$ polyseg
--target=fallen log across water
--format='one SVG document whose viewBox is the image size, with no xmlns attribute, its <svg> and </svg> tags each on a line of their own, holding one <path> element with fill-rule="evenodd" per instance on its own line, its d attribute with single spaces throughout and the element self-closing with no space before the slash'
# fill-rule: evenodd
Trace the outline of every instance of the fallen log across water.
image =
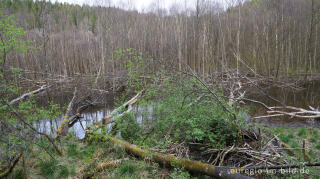
<svg viewBox="0 0 320 179">
<path fill-rule="evenodd" d="M 72 122 L 74 119 L 74 117 L 71 118 L 71 113 L 72 115 L 71 111 L 72 111 L 73 104 L 75 100 L 77 92 L 77 88 L 75 88 L 73 95 L 73 97 L 69 103 L 64 118 L 58 128 L 56 132 L 56 138 L 58 139 L 62 137 L 64 137 L 68 134 L 69 126 L 69 122 Z M 76 115 L 75 118 L 77 117 Z"/>
<path fill-rule="evenodd" d="M 131 111 L 132 109 L 132 107 L 142 95 L 144 91 L 145 90 L 142 90 L 138 93 L 128 101 L 119 107 L 112 111 L 109 115 L 105 117 L 100 121 L 95 124 L 97 127 L 101 127 L 101 125 L 111 123 L 115 121 L 113 119 L 116 117 L 120 117 L 125 114 Z M 127 111 L 125 111 L 120 114 L 119 114 L 123 108 L 124 109 Z"/>
<path fill-rule="evenodd" d="M 127 142 L 113 137 L 109 137 L 110 141 L 114 143 L 115 144 L 117 144 L 128 152 L 140 158 L 157 162 L 165 166 L 182 167 L 192 172 L 204 174 L 210 176 L 212 176 L 216 178 L 227 179 L 251 179 L 252 177 L 242 175 L 234 170 L 227 167 L 220 166 L 216 166 L 204 163 L 198 161 L 194 161 L 185 159 L 171 155 L 150 151 L 146 149 L 143 149 L 135 145 L 131 144 Z"/>
<path fill-rule="evenodd" d="M 9 104 L 12 105 L 13 105 L 22 100 L 24 100 L 31 96 L 39 93 L 51 87 L 51 86 L 44 85 L 42 86 L 38 89 L 24 94 L 19 97 L 12 100 L 11 100 Z"/>
<path fill-rule="evenodd" d="M 133 108 L 133 106 L 138 100 L 142 95 L 144 91 L 145 90 L 142 90 L 138 93 L 128 101 L 112 111 L 110 114 L 105 117 L 101 118 L 103 119 L 95 123 L 94 124 L 96 128 L 101 128 L 101 127 L 110 123 L 113 123 L 115 118 L 118 117 L 120 117 L 127 113 L 129 113 Z M 91 133 L 90 127 L 88 127 L 85 131 L 86 134 L 84 138 L 85 139 L 89 133 Z M 124 112 L 121 110 L 125 109 L 125 111 Z M 121 112 L 123 113 L 120 113 Z"/>
</svg>

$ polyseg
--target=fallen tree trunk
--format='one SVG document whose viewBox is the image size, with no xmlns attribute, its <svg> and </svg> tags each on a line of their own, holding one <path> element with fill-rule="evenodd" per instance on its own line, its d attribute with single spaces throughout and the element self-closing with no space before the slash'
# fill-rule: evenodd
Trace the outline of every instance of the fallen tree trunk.
<svg viewBox="0 0 320 179">
<path fill-rule="evenodd" d="M 113 118 L 121 116 L 125 114 L 126 113 L 130 112 L 132 108 L 132 105 L 136 103 L 137 101 L 142 95 L 144 91 L 145 90 L 143 90 L 138 93 L 132 98 L 128 101 L 119 107 L 114 110 L 107 116 L 103 118 L 102 119 L 102 120 L 95 124 L 97 127 L 101 127 L 102 124 L 106 124 L 114 122 L 113 119 Z M 120 114 L 118 113 L 125 109 L 126 111 Z"/>
<path fill-rule="evenodd" d="M 136 156 L 144 159 L 148 159 L 161 164 L 176 167 L 183 167 L 188 170 L 192 172 L 200 173 L 218 178 L 229 179 L 251 179 L 251 177 L 245 176 L 235 172 L 227 167 L 219 166 L 215 166 L 197 161 L 194 161 L 185 159 L 171 155 L 164 154 L 150 151 L 146 149 L 143 149 L 135 145 L 129 143 L 125 141 L 109 136 L 110 141 L 111 141 L 115 144 L 117 144 L 128 152 Z M 111 112 L 111 114 L 106 117 L 96 124 L 97 127 L 100 127 L 107 122 L 109 123 L 114 121 L 114 118 L 122 115 L 128 112 L 132 106 L 138 99 L 142 94 L 144 90 L 142 90 L 135 96 L 118 108 Z M 126 111 L 120 114 L 118 114 L 122 109 L 126 109 Z"/>
<path fill-rule="evenodd" d="M 51 87 L 51 86 L 44 85 L 42 86 L 38 89 L 24 94 L 19 97 L 12 100 L 12 102 L 11 100 L 9 104 L 12 105 L 13 105 L 22 100 L 24 100 L 31 96 L 39 93 Z"/>
<path fill-rule="evenodd" d="M 157 152 L 153 152 L 146 149 L 143 149 L 135 145 L 131 144 L 127 142 L 113 137 L 109 137 L 110 141 L 111 141 L 115 144 L 117 144 L 121 147 L 124 148 L 127 152 L 132 154 L 143 159 L 148 159 L 157 162 L 166 166 L 181 167 L 182 167 L 192 172 L 200 173 L 218 178 L 225 179 L 251 179 L 251 177 L 246 176 L 242 175 L 239 173 L 234 172 L 234 170 L 221 166 L 215 166 L 197 161 L 194 161 L 185 159 L 171 155 L 159 153 Z"/>
<path fill-rule="evenodd" d="M 120 117 L 125 114 L 130 112 L 131 111 L 133 107 L 132 107 L 142 95 L 144 91 L 145 90 L 143 90 L 138 93 L 132 98 L 128 101 L 119 107 L 115 109 L 108 115 L 101 120 L 93 124 L 97 127 L 95 128 L 100 128 L 105 125 L 114 122 L 114 118 L 119 117 Z M 86 133 L 84 140 L 86 138 L 87 134 L 91 133 L 91 132 L 90 128 L 87 128 L 85 133 Z M 122 111 L 124 108 L 125 110 L 123 113 Z M 121 111 L 122 113 L 120 113 Z"/>
<path fill-rule="evenodd" d="M 56 132 L 56 138 L 58 139 L 62 137 L 64 137 L 68 134 L 69 126 L 69 122 L 72 122 L 74 119 L 74 117 L 70 118 L 70 117 L 72 114 L 72 110 L 73 104 L 75 100 L 77 91 L 77 88 L 75 88 L 73 95 L 73 97 L 69 103 L 64 118 L 58 128 Z M 76 115 L 75 117 L 77 117 Z"/>
<path fill-rule="evenodd" d="M 156 162 L 166 165 L 177 167 L 183 167 L 188 170 L 192 172 L 202 173 L 203 174 L 219 178 L 230 179 L 247 179 L 252 178 L 236 173 L 232 173 L 232 170 L 228 169 L 227 167 L 215 166 L 197 161 L 188 160 L 178 157 L 172 155 L 162 154 L 157 152 L 153 152 L 146 149 L 142 149 L 139 147 L 122 140 L 113 137 L 109 137 L 110 141 L 116 144 L 120 145 L 120 147 L 124 148 L 127 152 L 144 159 L 149 159 Z M 111 112 L 111 114 L 106 117 L 99 122 L 96 126 L 100 127 L 107 122 L 110 123 L 114 121 L 114 118 L 122 115 L 126 113 L 131 109 L 133 104 L 139 99 L 144 91 L 143 89 L 135 96 L 118 108 Z M 120 114 L 118 114 L 122 109 L 126 109 L 126 111 Z"/>
</svg>

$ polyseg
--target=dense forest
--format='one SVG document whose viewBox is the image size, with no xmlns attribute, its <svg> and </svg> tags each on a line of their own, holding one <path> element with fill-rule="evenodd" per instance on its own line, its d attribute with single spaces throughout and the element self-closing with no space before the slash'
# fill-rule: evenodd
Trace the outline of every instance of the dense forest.
<svg viewBox="0 0 320 179">
<path fill-rule="evenodd" d="M 133 2 L 123 3 L 121 8 L 116 6 L 109 0 L 97 0 L 88 5 L 80 5 L 39 0 L 0 0 L 0 178 L 85 178 L 207 178 L 238 179 L 267 178 L 320 178 L 320 91 L 320 0 L 228 0 L 222 2 L 211 0 L 195 0 L 192 8 L 185 0 L 164 9 L 161 0 L 154 0 L 146 10 L 142 11 L 131 8 Z"/>
<path fill-rule="evenodd" d="M 142 54 L 144 59 L 161 59 L 180 70 L 186 64 L 202 75 L 206 75 L 232 68 L 242 71 L 247 70 L 246 65 L 252 67 L 255 72 L 277 78 L 282 76 L 287 77 L 291 74 L 318 72 L 319 66 L 319 14 L 320 3 L 316 0 L 270 0 L 236 1 L 225 10 L 217 3 L 198 0 L 194 11 L 183 7 L 172 6 L 169 10 L 157 8 L 157 3 L 154 3 L 154 9 L 147 13 L 140 13 L 136 11 L 126 11 L 118 8 L 97 6 L 96 7 L 72 5 L 42 1 L 22 0 L 1 0 L 2 13 L 8 15 L 15 14 L 17 25 L 23 27 L 27 33 L 25 39 L 34 41 L 34 46 L 42 48 L 22 55 L 8 54 L 5 64 L 30 70 L 71 76 L 77 74 L 97 74 L 100 68 L 102 73 L 120 71 L 122 61 L 117 59 L 117 50 L 131 48 Z"/>
</svg>

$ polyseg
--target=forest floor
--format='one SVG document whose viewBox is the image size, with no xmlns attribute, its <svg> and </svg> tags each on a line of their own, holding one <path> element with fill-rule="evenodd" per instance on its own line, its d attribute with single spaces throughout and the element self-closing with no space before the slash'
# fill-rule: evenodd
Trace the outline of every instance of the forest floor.
<svg viewBox="0 0 320 179">
<path fill-rule="evenodd" d="M 27 178 L 104 178 L 182 178 L 210 178 L 208 176 L 190 173 L 182 168 L 166 168 L 155 162 L 147 160 L 142 160 L 125 152 L 124 149 L 107 141 L 102 142 L 100 138 L 93 139 L 84 143 L 80 141 L 75 136 L 69 135 L 61 142 L 67 144 L 65 147 L 66 151 L 65 155 L 61 156 L 56 155 L 52 156 L 49 155 L 51 148 L 46 149 L 49 152 L 41 152 L 46 143 L 41 143 L 33 149 L 20 165 L 19 164 L 9 178 L 15 179 L 20 178 L 24 178 L 24 170 L 28 171 Z M 261 130 L 271 130 L 272 134 L 279 137 L 281 141 L 287 144 L 293 149 L 295 153 L 282 153 L 284 161 L 290 159 L 292 163 L 307 161 L 304 156 L 303 151 L 303 142 L 305 139 L 306 150 L 307 154 L 312 158 L 312 161 L 319 160 L 320 152 L 320 142 L 319 138 L 320 130 L 313 128 L 302 128 L 298 129 L 286 128 L 264 128 Z M 292 178 L 319 178 L 320 169 L 315 167 L 302 167 L 299 169 L 286 169 L 280 172 L 285 175 L 264 174 L 257 175 L 258 171 L 250 171 L 258 178 L 264 177 L 281 178 L 281 176 L 286 176 Z M 97 168 L 103 164 L 108 165 L 102 170 Z"/>
</svg>

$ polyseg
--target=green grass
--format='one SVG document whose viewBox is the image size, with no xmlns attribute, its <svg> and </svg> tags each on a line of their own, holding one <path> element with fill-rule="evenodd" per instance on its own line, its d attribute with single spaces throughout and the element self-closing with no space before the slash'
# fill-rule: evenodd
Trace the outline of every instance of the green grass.
<svg viewBox="0 0 320 179">
<path fill-rule="evenodd" d="M 68 143 L 67 146 L 67 155 L 70 157 L 74 157 L 78 155 L 78 149 L 77 151 L 78 146 L 74 143 Z"/>
<path fill-rule="evenodd" d="M 50 178 L 54 177 L 55 172 L 57 167 L 58 161 L 54 159 L 48 159 L 50 160 L 45 160 L 40 162 L 40 175 L 44 177 L 45 178 Z"/>
<path fill-rule="evenodd" d="M 319 129 L 310 127 L 296 129 L 298 128 L 281 127 L 277 127 L 279 128 L 275 128 L 271 129 L 273 133 L 279 137 L 281 141 L 289 145 L 293 148 L 295 148 L 295 150 L 299 155 L 300 156 L 292 155 L 288 155 L 284 153 L 282 154 L 286 159 L 287 160 L 292 161 L 296 163 L 303 162 L 305 162 L 301 148 L 303 147 L 303 142 L 305 139 L 306 143 L 306 150 L 307 154 L 311 157 L 312 161 L 310 162 L 319 162 L 320 160 L 319 155 L 320 157 L 320 146 L 319 133 Z M 320 173 L 320 172 L 319 168 L 315 167 L 307 167 L 310 171 L 310 176 L 315 175 Z M 298 178 L 301 176 L 297 175 L 292 175 L 291 178 Z"/>
<path fill-rule="evenodd" d="M 25 164 L 28 166 L 34 166 L 31 168 L 27 168 L 29 178 L 43 178 L 47 179 L 64 178 L 72 178 L 85 175 L 86 174 L 94 173 L 93 178 L 102 178 L 106 177 L 111 178 L 151 178 L 162 178 L 164 172 L 159 172 L 167 169 L 164 169 L 158 165 L 139 160 L 127 154 L 124 150 L 104 139 L 99 139 L 99 142 L 91 141 L 85 144 L 78 142 L 74 139 L 69 138 L 64 141 L 65 145 L 64 148 L 67 154 L 60 156 L 53 154 L 53 158 L 45 152 L 38 153 L 37 155 L 32 153 L 29 155 L 32 159 L 27 160 L 31 165 Z M 109 168 L 99 172 L 94 171 L 99 164 L 125 158 L 129 158 L 129 160 L 124 160 L 114 167 Z M 18 167 L 11 175 L 10 178 L 23 178 L 22 168 Z M 42 150 L 35 149 L 32 152 L 36 153 Z M 169 176 L 171 172 L 166 172 L 165 176 Z M 32 164 L 37 161 L 36 165 Z"/>
<path fill-rule="evenodd" d="M 135 164 L 128 162 L 124 162 L 126 163 L 121 164 L 119 168 L 120 174 L 123 175 L 133 175 L 137 170 L 137 168 Z"/>
<path fill-rule="evenodd" d="M 300 128 L 297 135 L 301 137 L 304 137 L 307 133 L 306 129 L 305 128 L 301 128 L 301 130 Z"/>
</svg>

